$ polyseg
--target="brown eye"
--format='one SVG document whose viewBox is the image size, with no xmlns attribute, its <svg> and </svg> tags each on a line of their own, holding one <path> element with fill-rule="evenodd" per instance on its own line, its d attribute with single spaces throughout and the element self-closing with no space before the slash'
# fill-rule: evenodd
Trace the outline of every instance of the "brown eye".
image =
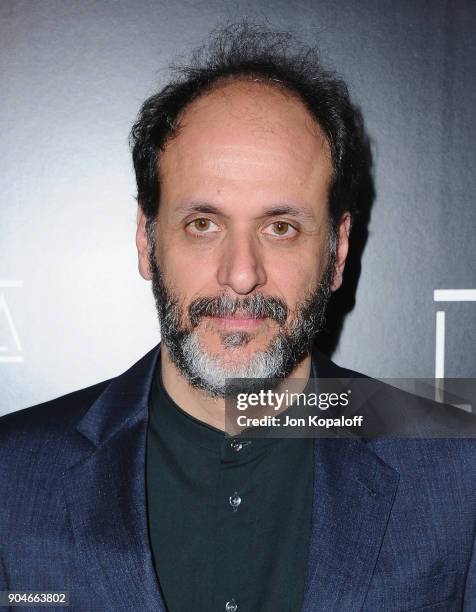
<svg viewBox="0 0 476 612">
<path fill-rule="evenodd" d="M 187 224 L 187 231 L 195 236 L 202 235 L 209 235 L 216 234 L 220 229 L 215 223 L 208 218 L 202 217 L 194 219 Z"/>
<path fill-rule="evenodd" d="M 209 229 L 210 225 L 210 220 L 205 218 L 199 218 L 194 220 L 194 226 L 196 230 L 203 231 Z"/>
<path fill-rule="evenodd" d="M 276 234 L 280 235 L 284 235 L 288 232 L 289 226 L 290 225 L 286 222 L 275 222 L 273 225 L 274 230 Z"/>
<path fill-rule="evenodd" d="M 292 224 L 286 221 L 276 221 L 271 223 L 265 228 L 264 233 L 275 238 L 290 239 L 296 237 L 299 232 Z"/>
</svg>

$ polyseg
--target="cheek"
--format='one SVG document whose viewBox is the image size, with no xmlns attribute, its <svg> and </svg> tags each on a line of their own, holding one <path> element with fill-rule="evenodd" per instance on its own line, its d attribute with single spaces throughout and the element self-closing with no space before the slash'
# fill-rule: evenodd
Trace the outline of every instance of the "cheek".
<svg viewBox="0 0 476 612">
<path fill-rule="evenodd" d="M 315 289 L 319 278 L 322 273 L 322 264 L 316 253 L 308 253 L 306 257 L 303 256 L 296 258 L 290 256 L 281 258 L 276 262 L 268 264 L 268 285 L 267 292 L 285 300 L 288 306 L 292 309 L 306 297 L 309 293 Z"/>
<path fill-rule="evenodd" d="M 204 252 L 198 253 L 182 246 L 164 242 L 158 250 L 159 263 L 171 290 L 187 300 L 204 295 L 215 295 L 217 290 L 216 283 L 216 263 L 211 251 L 208 255 Z"/>
</svg>

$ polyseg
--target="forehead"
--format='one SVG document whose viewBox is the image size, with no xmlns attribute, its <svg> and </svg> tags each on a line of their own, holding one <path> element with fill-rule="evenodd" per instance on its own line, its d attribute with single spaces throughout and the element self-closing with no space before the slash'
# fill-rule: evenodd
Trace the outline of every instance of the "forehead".
<svg viewBox="0 0 476 612">
<path fill-rule="evenodd" d="M 332 172 L 330 151 L 325 135 L 303 103 L 293 95 L 274 86 L 254 81 L 233 81 L 219 86 L 196 100 L 187 107 L 180 118 L 177 133 L 167 144 L 160 158 L 159 167 L 163 187 L 174 194 L 191 188 L 231 190 L 235 188 L 241 191 L 271 188 L 288 191 L 301 191 L 305 198 L 317 190 L 327 190 Z"/>
</svg>

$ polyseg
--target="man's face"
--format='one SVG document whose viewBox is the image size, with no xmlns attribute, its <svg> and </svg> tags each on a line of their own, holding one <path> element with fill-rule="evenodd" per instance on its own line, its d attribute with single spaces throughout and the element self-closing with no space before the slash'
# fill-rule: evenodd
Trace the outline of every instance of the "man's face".
<svg viewBox="0 0 476 612">
<path fill-rule="evenodd" d="M 328 211 L 328 194 L 332 170 L 328 144 L 305 107 L 297 100 L 272 87 L 252 82 L 235 82 L 212 92 L 194 102 L 183 114 L 178 135 L 169 142 L 160 157 L 159 168 L 161 180 L 160 206 L 156 222 L 154 252 L 149 261 L 144 248 L 139 249 L 141 274 L 152 279 L 161 322 L 162 338 L 173 360 L 189 381 L 215 395 L 222 395 L 224 377 L 286 376 L 305 356 L 319 327 L 332 284 L 335 259 L 330 252 L 330 223 Z"/>
</svg>

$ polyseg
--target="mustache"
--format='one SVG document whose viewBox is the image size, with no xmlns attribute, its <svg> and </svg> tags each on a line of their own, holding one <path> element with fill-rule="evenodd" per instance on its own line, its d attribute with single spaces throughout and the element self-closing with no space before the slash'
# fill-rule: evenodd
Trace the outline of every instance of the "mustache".
<svg viewBox="0 0 476 612">
<path fill-rule="evenodd" d="M 244 298 L 233 298 L 227 295 L 199 298 L 193 301 L 189 306 L 188 311 L 190 320 L 192 327 L 196 327 L 202 318 L 208 316 L 218 316 L 220 317 L 231 316 L 238 312 L 249 315 L 254 318 L 270 318 L 282 324 L 286 321 L 288 314 L 288 308 L 283 299 L 267 296 L 258 293 Z"/>
</svg>

